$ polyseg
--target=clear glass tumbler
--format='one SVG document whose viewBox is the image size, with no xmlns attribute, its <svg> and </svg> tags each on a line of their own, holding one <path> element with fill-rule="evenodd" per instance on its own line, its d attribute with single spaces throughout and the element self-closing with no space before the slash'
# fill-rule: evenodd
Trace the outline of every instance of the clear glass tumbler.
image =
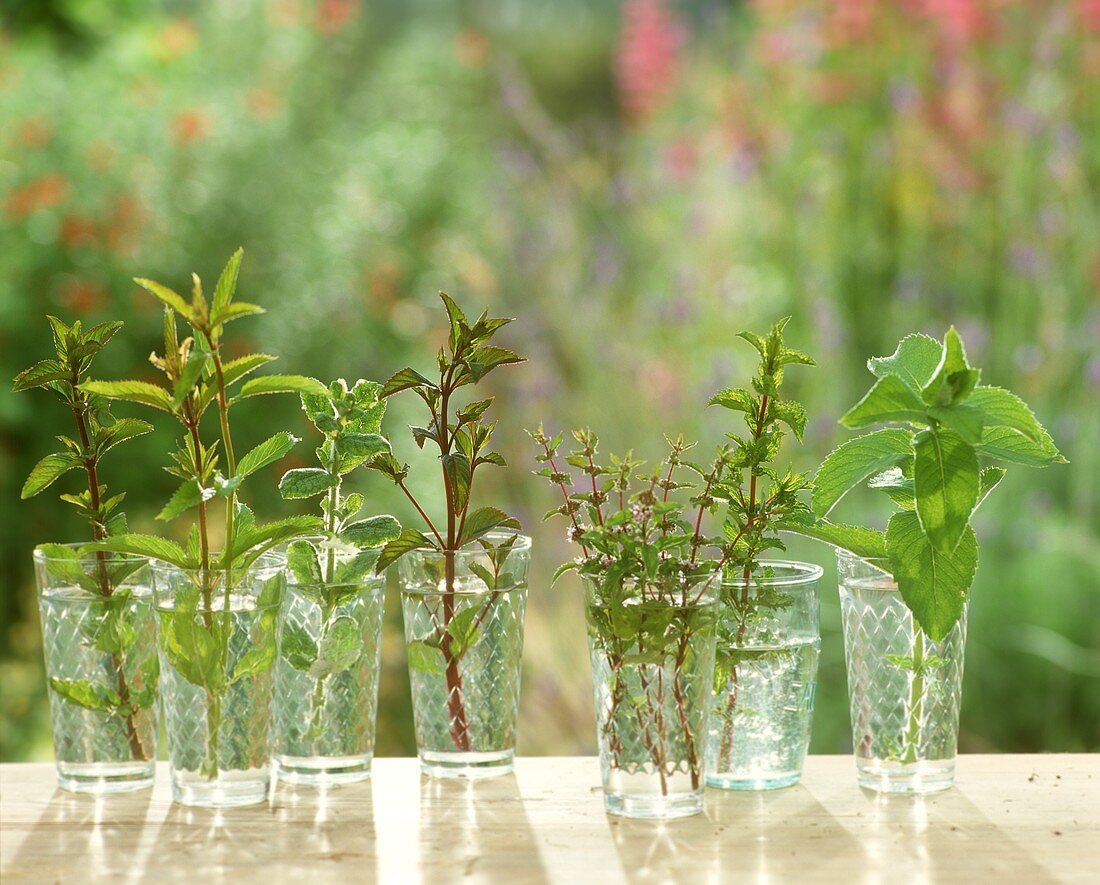
<svg viewBox="0 0 1100 885">
<path fill-rule="evenodd" d="M 531 539 L 525 536 L 494 532 L 484 537 L 487 548 L 476 542 L 448 557 L 439 551 L 413 551 L 398 561 L 417 747 L 422 770 L 430 776 L 476 778 L 507 774 L 513 766 L 520 685 L 523 636 Z"/>
<path fill-rule="evenodd" d="M 147 558 L 101 552 L 88 554 L 80 545 L 49 544 L 33 551 L 59 787 L 74 792 L 106 793 L 140 789 L 152 785 L 155 772 L 156 748 L 155 706 L 158 672 L 149 566 Z"/>
<path fill-rule="evenodd" d="M 717 593 L 695 588 L 686 604 L 670 600 L 671 596 L 618 598 L 610 602 L 601 597 L 599 585 L 586 577 L 586 619 L 592 670 L 595 710 L 605 808 L 610 813 L 633 818 L 662 819 L 682 817 L 701 812 L 704 794 L 706 737 L 711 703 L 716 632 Z"/>
<path fill-rule="evenodd" d="M 228 587 L 226 572 L 186 571 L 155 560 L 152 567 L 157 613 L 157 629 L 161 668 L 161 697 L 171 769 L 173 799 L 184 805 L 220 807 L 254 804 L 266 801 L 270 784 L 272 675 L 276 652 L 277 619 L 285 587 L 285 557 L 265 553 L 247 570 L 232 573 Z"/>
<path fill-rule="evenodd" d="M 819 583 L 823 570 L 818 566 L 800 562 L 762 561 L 756 575 L 723 583 L 715 666 L 714 699 L 708 732 L 708 786 L 730 789 L 758 790 L 786 787 L 799 782 L 811 735 L 820 639 L 819 616 Z"/>
<path fill-rule="evenodd" d="M 275 666 L 274 750 L 279 779 L 295 783 L 318 784 L 358 781 L 369 777 L 374 748 L 381 651 L 385 577 L 372 575 L 353 583 L 290 584 L 279 620 L 279 653 Z"/>
<path fill-rule="evenodd" d="M 854 749 L 860 786 L 881 792 L 926 793 L 949 788 L 954 781 L 967 619 L 967 611 L 942 641 L 932 641 L 917 627 L 890 574 L 847 552 L 838 550 L 838 569 Z"/>
</svg>

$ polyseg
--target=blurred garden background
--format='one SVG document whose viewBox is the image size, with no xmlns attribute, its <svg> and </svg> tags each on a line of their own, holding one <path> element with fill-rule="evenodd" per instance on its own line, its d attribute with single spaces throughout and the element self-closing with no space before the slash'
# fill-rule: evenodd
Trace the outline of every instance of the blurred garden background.
<svg viewBox="0 0 1100 885">
<path fill-rule="evenodd" d="M 714 388 L 746 384 L 756 354 L 733 335 L 791 314 L 790 344 L 817 356 L 819 368 L 789 373 L 789 391 L 812 415 L 804 446 L 786 451 L 801 469 L 812 469 L 846 434 L 835 420 L 868 385 L 865 358 L 890 352 L 903 333 L 959 327 L 985 382 L 1009 386 L 1032 404 L 1072 464 L 1039 471 L 1016 468 L 976 519 L 982 554 L 971 606 L 961 742 L 963 751 L 1100 751 L 1100 4 L 1094 0 L 588 0 L 118 0 L 7 0 L 0 8 L 0 357 L 5 378 L 49 352 L 46 312 L 91 323 L 120 317 L 128 324 L 97 365 L 104 379 L 152 371 L 145 358 L 159 343 L 159 307 L 129 280 L 139 274 L 185 288 L 192 269 L 211 282 L 237 244 L 245 246 L 240 297 L 266 305 L 267 315 L 232 328 L 293 373 L 381 379 L 407 363 L 427 371 L 445 328 L 435 292 L 444 288 L 469 309 L 520 317 L 502 336 L 530 362 L 494 374 L 499 446 L 510 462 L 481 496 L 518 514 L 535 538 L 519 751 L 568 755 L 595 749 L 579 587 L 569 575 L 551 590 L 549 574 L 569 554 L 561 524 L 538 522 L 553 500 L 534 468 L 524 427 L 594 425 L 608 449 L 658 456 L 665 432 L 718 443 L 730 417 L 702 409 Z M 65 413 L 41 391 L 13 394 L 0 392 L 0 760 L 50 757 L 49 728 L 30 555 L 35 542 L 74 539 L 81 528 L 52 492 L 20 503 L 22 478 L 67 427 Z M 812 751 L 845 752 L 850 742 L 834 564 L 828 547 L 792 541 L 789 554 L 825 564 L 822 662 Z M 127 491 L 131 523 L 146 531 L 175 482 L 162 468 L 175 430 L 162 422 L 157 432 L 104 462 L 108 483 Z M 378 752 L 414 753 L 397 598 L 389 597 Z M 297 403 L 285 396 L 239 407 L 236 426 L 242 450 L 285 425 L 314 446 Z M 251 504 L 272 516 L 287 512 L 274 484 L 293 457 L 252 483 Z M 388 431 L 405 460 L 424 461 L 405 429 L 408 403 L 393 404 Z M 379 477 L 362 482 L 375 510 L 413 517 Z M 875 519 L 869 500 L 846 502 L 850 519 Z"/>
</svg>

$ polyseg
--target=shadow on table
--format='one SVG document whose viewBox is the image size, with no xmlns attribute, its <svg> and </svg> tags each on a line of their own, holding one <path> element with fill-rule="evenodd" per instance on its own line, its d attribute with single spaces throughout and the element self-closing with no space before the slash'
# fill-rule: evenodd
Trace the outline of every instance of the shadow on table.
<svg viewBox="0 0 1100 885">
<path fill-rule="evenodd" d="M 172 804 L 154 840 L 159 860 L 187 873 L 192 881 L 228 880 L 246 878 L 258 867 L 277 868 L 280 879 L 299 876 L 312 881 L 375 881 L 377 877 L 377 857 L 370 781 L 330 788 L 304 787 L 279 784 L 268 804 L 234 809 L 202 809 Z"/>
<path fill-rule="evenodd" d="M 1010 881 L 1041 882 L 1050 879 L 1050 873 L 956 788 L 926 797 L 884 794 L 862 789 L 868 800 L 868 813 L 863 815 L 861 846 L 870 860 L 887 852 L 893 855 L 903 853 L 912 864 L 916 875 L 933 880 L 953 878 L 962 867 L 986 877 L 1000 874 Z"/>
<path fill-rule="evenodd" d="M 847 878 L 847 861 L 857 849 L 854 838 L 802 785 L 778 791 L 750 792 L 708 790 L 703 815 L 665 822 L 640 821 L 623 818 L 611 818 L 611 830 L 622 868 L 630 882 L 697 881 L 721 881 L 745 878 L 804 880 L 809 872 L 824 879 Z"/>
<path fill-rule="evenodd" d="M 541 860 L 538 846 L 521 798 L 515 774 L 478 781 L 421 777 L 420 794 L 420 869 L 424 882 L 451 881 L 466 877 L 481 881 L 499 881 L 511 883 L 548 883 L 549 879 Z"/>
<path fill-rule="evenodd" d="M 152 792 L 150 788 L 134 792 L 97 796 L 56 790 L 47 803 L 42 814 L 31 828 L 10 866 L 11 870 L 33 871 L 34 876 L 51 881 L 60 875 L 62 869 L 81 868 L 89 879 L 128 876 L 131 871 L 131 859 L 137 848 L 137 834 L 149 810 Z M 127 846 L 119 852 L 118 845 Z"/>
</svg>

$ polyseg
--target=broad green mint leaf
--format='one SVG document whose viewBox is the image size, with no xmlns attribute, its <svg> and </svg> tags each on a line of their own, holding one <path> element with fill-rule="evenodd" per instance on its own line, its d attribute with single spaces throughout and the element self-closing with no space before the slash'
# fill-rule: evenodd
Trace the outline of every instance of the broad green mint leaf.
<svg viewBox="0 0 1100 885">
<path fill-rule="evenodd" d="M 885 558 L 887 554 L 885 537 L 882 532 L 858 526 L 831 523 L 823 520 L 812 523 L 779 523 L 776 529 L 816 539 L 848 551 L 860 557 L 873 560 Z"/>
<path fill-rule="evenodd" d="M 749 414 L 753 414 L 759 412 L 759 405 L 755 397 L 744 389 L 727 388 L 720 391 L 711 397 L 707 405 L 718 405 L 731 410 L 743 412 Z"/>
<path fill-rule="evenodd" d="M 196 479 L 190 479 L 183 482 L 155 518 L 164 522 L 172 519 L 203 502 L 211 499 L 216 494 L 216 490 L 212 488 L 202 488 Z"/>
<path fill-rule="evenodd" d="M 1032 466 L 1044 466 L 1050 463 L 1066 463 L 1049 434 L 1042 426 L 1026 403 L 1012 392 L 999 387 L 979 386 L 971 393 L 966 405 L 979 409 L 983 414 L 985 421 L 980 448 L 981 453 L 991 457 Z"/>
<path fill-rule="evenodd" d="M 338 469 L 340 474 L 345 474 L 371 459 L 376 455 L 390 451 L 390 446 L 386 438 L 376 433 L 343 433 L 336 438 L 336 452 L 339 460 Z"/>
<path fill-rule="evenodd" d="M 276 647 L 273 641 L 259 641 L 247 650 L 236 662 L 229 683 L 234 683 L 246 677 L 255 676 L 265 673 L 271 668 L 276 656 Z"/>
<path fill-rule="evenodd" d="M 280 493 L 285 500 L 304 499 L 326 492 L 334 486 L 337 479 L 324 470 L 317 468 L 299 468 L 287 472 L 280 481 L 279 486 Z"/>
<path fill-rule="evenodd" d="M 976 445 L 980 443 L 984 424 L 984 416 L 981 410 L 968 403 L 959 403 L 954 405 L 942 406 L 931 406 L 928 411 L 930 417 L 952 429 L 971 445 Z"/>
<path fill-rule="evenodd" d="M 980 484 L 978 500 L 975 506 L 975 510 L 983 502 L 988 495 L 1000 482 L 1004 477 L 1006 472 L 1003 468 L 995 467 L 986 467 L 981 470 L 980 477 Z"/>
<path fill-rule="evenodd" d="M 61 697 L 70 702 L 87 709 L 107 713 L 114 713 L 122 702 L 116 691 L 100 685 L 95 685 L 85 680 L 72 680 L 50 677 L 49 683 L 53 691 Z"/>
<path fill-rule="evenodd" d="M 320 532 L 323 528 L 323 522 L 320 518 L 311 516 L 296 516 L 260 525 L 243 524 L 239 522 L 233 540 L 232 560 L 231 565 L 236 568 L 245 568 L 261 554 L 280 543 Z M 222 568 L 226 566 L 223 556 Z"/>
<path fill-rule="evenodd" d="M 127 534 L 108 538 L 88 546 L 91 548 L 148 557 L 160 560 L 184 569 L 195 568 L 197 564 L 190 561 L 182 548 L 174 542 L 157 536 L 138 534 Z"/>
<path fill-rule="evenodd" d="M 912 458 L 912 437 L 908 431 L 897 429 L 883 429 L 846 441 L 831 452 L 822 463 L 815 477 L 812 492 L 812 504 L 814 513 L 820 517 L 826 516 L 845 494 L 853 487 L 867 478 L 888 468 L 902 464 Z"/>
<path fill-rule="evenodd" d="M 409 552 L 419 549 L 435 549 L 435 545 L 430 539 L 420 532 L 412 529 L 404 529 L 397 538 L 387 543 L 383 549 L 375 566 L 376 574 L 382 574 L 387 567 Z"/>
<path fill-rule="evenodd" d="M 243 258 L 243 248 L 238 248 L 229 259 L 217 282 L 211 305 L 212 311 L 215 315 L 230 303 L 235 293 L 241 262 Z"/>
<path fill-rule="evenodd" d="M 937 551 L 922 529 L 917 513 L 900 511 L 890 518 L 886 534 L 886 543 L 892 572 L 902 596 L 920 627 L 934 642 L 944 639 L 961 615 L 977 567 L 977 543 L 972 529 L 967 525 L 958 544 L 951 553 Z"/>
<path fill-rule="evenodd" d="M 259 469 L 284 457 L 300 439 L 284 431 L 276 434 L 254 448 L 241 458 L 237 465 L 236 477 L 246 477 Z"/>
<path fill-rule="evenodd" d="M 170 413 L 173 409 L 173 400 L 171 395 L 166 389 L 150 383 L 138 381 L 85 381 L 79 388 L 85 392 L 110 398 L 142 404 Z"/>
<path fill-rule="evenodd" d="M 224 613 L 215 613 L 209 630 L 192 611 L 159 610 L 161 628 L 159 636 L 165 654 L 171 664 L 183 678 L 192 683 L 213 692 L 221 692 L 226 683 L 221 653 L 227 638 Z"/>
<path fill-rule="evenodd" d="M 152 280 L 141 278 L 135 278 L 134 282 L 149 292 L 160 301 L 193 324 L 197 322 L 198 318 L 190 304 L 181 296 L 170 288 Z"/>
<path fill-rule="evenodd" d="M 805 410 L 799 403 L 788 400 L 772 400 L 769 404 L 769 415 L 788 425 L 798 441 L 802 443 L 807 417 Z"/>
<path fill-rule="evenodd" d="M 938 367 L 942 354 L 942 347 L 940 343 L 929 336 L 921 334 L 911 334 L 902 339 L 894 353 L 888 357 L 877 357 L 869 359 L 867 364 L 868 368 L 876 377 L 881 378 L 891 375 L 900 379 L 916 392 L 922 390 L 932 378 Z"/>
<path fill-rule="evenodd" d="M 397 519 L 389 515 L 379 515 L 347 525 L 339 534 L 340 540 L 358 547 L 375 547 L 383 545 L 397 538 L 401 533 L 401 526 Z"/>
<path fill-rule="evenodd" d="M 436 675 L 442 675 L 445 671 L 445 664 L 443 656 L 439 649 L 422 640 L 415 640 L 407 643 L 406 647 L 408 664 L 410 669 L 425 672 Z"/>
<path fill-rule="evenodd" d="M 100 456 L 124 441 L 152 432 L 153 426 L 147 422 L 136 419 L 125 418 L 116 420 L 115 423 L 103 429 L 97 440 L 97 451 Z"/>
<path fill-rule="evenodd" d="M 407 367 L 393 374 L 383 385 L 380 396 L 385 398 L 409 388 L 422 386 L 434 390 L 438 390 L 437 386 L 427 378 L 412 368 Z"/>
<path fill-rule="evenodd" d="M 318 658 L 318 648 L 308 632 L 294 621 L 287 619 L 283 623 L 280 635 L 280 649 L 283 656 L 292 667 L 304 672 L 308 672 Z"/>
<path fill-rule="evenodd" d="M 470 461 L 463 452 L 453 452 L 441 457 L 441 461 L 452 491 L 455 511 L 459 513 L 463 511 L 469 498 L 469 494 L 472 472 Z"/>
<path fill-rule="evenodd" d="M 869 488 L 883 490 L 902 510 L 915 510 L 916 506 L 914 484 L 912 479 L 905 477 L 901 469 L 894 467 L 872 477 L 867 484 Z"/>
<path fill-rule="evenodd" d="M 957 434 L 945 427 L 935 431 L 923 431 L 917 435 L 915 443 L 914 474 L 914 487 L 916 499 L 916 512 L 923 530 L 937 551 L 945 553 L 953 550 L 968 526 L 969 518 L 977 502 L 979 487 L 979 465 L 974 449 Z"/>
<path fill-rule="evenodd" d="M 927 423 L 926 408 L 920 396 L 904 382 L 894 375 L 888 375 L 878 380 L 862 400 L 840 419 L 841 424 L 850 428 L 859 428 L 878 423 Z"/>
<path fill-rule="evenodd" d="M 309 671 L 310 676 L 315 679 L 323 679 L 335 673 L 349 669 L 359 658 L 363 649 L 363 640 L 359 626 L 353 618 L 346 616 L 341 616 L 334 621 L 321 639 L 317 657 Z"/>
<path fill-rule="evenodd" d="M 32 469 L 21 491 L 21 499 L 27 499 L 38 494 L 47 488 L 58 478 L 68 471 L 82 466 L 80 459 L 74 455 L 67 452 L 50 454 L 41 459 Z"/>
<path fill-rule="evenodd" d="M 371 573 L 378 559 L 380 552 L 378 548 L 368 548 L 360 551 L 352 557 L 341 562 L 337 566 L 333 580 L 333 584 L 351 584 L 360 582 L 367 575 Z"/>
<path fill-rule="evenodd" d="M 945 337 L 941 359 L 931 381 L 922 389 L 922 398 L 926 404 L 943 406 L 958 403 L 966 399 L 977 384 L 980 376 L 980 371 L 970 368 L 961 339 L 952 325 Z"/>
<path fill-rule="evenodd" d="M 226 306 L 211 316 L 211 324 L 214 326 L 220 326 L 232 320 L 246 316 L 266 313 L 265 309 L 257 305 L 244 302 L 237 302 Z"/>
<path fill-rule="evenodd" d="M 295 540 L 287 547 L 287 560 L 290 571 L 297 583 L 301 585 L 317 585 L 323 583 L 323 576 L 318 560 L 317 552 L 309 541 L 302 540 Z"/>
<path fill-rule="evenodd" d="M 227 389 L 242 378 L 266 364 L 275 360 L 276 357 L 265 354 L 249 354 L 223 364 L 223 376 L 225 385 Z M 210 384 L 200 385 L 198 412 L 203 412 L 216 396 L 217 390 L 216 384 Z"/>
<path fill-rule="evenodd" d="M 264 375 L 245 381 L 239 392 L 234 398 L 234 402 L 250 397 L 260 395 L 283 393 L 312 394 L 323 394 L 327 388 L 315 379 L 296 375 Z"/>
<path fill-rule="evenodd" d="M 520 523 L 497 508 L 489 507 L 483 507 L 471 512 L 467 516 L 463 526 L 462 535 L 459 541 L 459 546 L 463 546 L 468 543 L 475 540 L 490 531 L 500 528 L 507 528 L 519 531 L 521 527 Z"/>
<path fill-rule="evenodd" d="M 17 392 L 38 387 L 42 387 L 54 381 L 71 380 L 71 372 L 59 360 L 47 359 L 39 362 L 17 375 L 13 382 L 13 392 Z"/>
<path fill-rule="evenodd" d="M 480 630 L 475 624 L 481 608 L 477 606 L 472 606 L 459 612 L 452 618 L 447 627 L 451 654 L 455 657 L 461 657 L 477 641 Z"/>
</svg>

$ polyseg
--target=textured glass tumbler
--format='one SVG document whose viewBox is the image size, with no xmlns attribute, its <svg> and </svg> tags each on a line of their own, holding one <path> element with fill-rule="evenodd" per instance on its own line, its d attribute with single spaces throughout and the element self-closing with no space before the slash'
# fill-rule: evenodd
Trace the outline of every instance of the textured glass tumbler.
<svg viewBox="0 0 1100 885">
<path fill-rule="evenodd" d="M 943 641 L 933 642 L 917 627 L 891 576 L 852 554 L 838 550 L 840 594 L 854 749 L 860 786 L 881 792 L 926 793 L 948 788 L 953 784 L 961 697 L 967 610 Z"/>
<path fill-rule="evenodd" d="M 694 815 L 702 810 L 705 782 L 705 754 L 708 719 L 711 703 L 716 632 L 717 596 L 711 591 L 682 605 L 666 601 L 636 598 L 606 603 L 600 596 L 598 585 L 585 578 L 587 628 L 605 809 L 610 813 L 631 818 L 666 819 Z"/>
<path fill-rule="evenodd" d="M 286 581 L 284 557 L 266 553 L 249 569 L 232 573 L 228 588 L 225 572 L 190 572 L 155 560 L 152 567 L 157 613 L 157 630 L 161 669 L 160 695 L 168 747 L 174 801 L 186 805 L 221 807 L 255 804 L 266 800 L 270 783 L 270 713 L 278 613 Z"/>
<path fill-rule="evenodd" d="M 381 651 L 385 581 L 384 576 L 371 576 L 353 584 L 289 585 L 279 621 L 279 652 L 275 666 L 274 752 L 279 779 L 294 783 L 319 784 L 349 782 L 369 778 L 374 748 Z"/>
<path fill-rule="evenodd" d="M 819 583 L 823 570 L 818 566 L 799 562 L 762 561 L 757 576 L 723 583 L 715 666 L 714 699 L 708 732 L 708 786 L 730 789 L 757 790 L 787 787 L 799 781 L 810 741 L 820 643 L 819 612 Z"/>
<path fill-rule="evenodd" d="M 403 614 L 417 746 L 422 772 L 435 777 L 481 778 L 509 773 L 513 766 L 520 685 L 524 622 L 531 543 L 530 537 L 491 532 L 483 539 L 500 551 L 495 555 L 476 543 L 454 553 L 450 565 L 442 552 L 416 550 L 399 560 Z"/>
<path fill-rule="evenodd" d="M 154 781 L 156 750 L 155 706 L 158 670 L 148 559 L 107 553 L 81 554 L 79 545 L 45 545 L 34 551 L 34 558 L 55 755 L 60 788 L 74 792 L 109 793 L 149 787 Z"/>
</svg>

